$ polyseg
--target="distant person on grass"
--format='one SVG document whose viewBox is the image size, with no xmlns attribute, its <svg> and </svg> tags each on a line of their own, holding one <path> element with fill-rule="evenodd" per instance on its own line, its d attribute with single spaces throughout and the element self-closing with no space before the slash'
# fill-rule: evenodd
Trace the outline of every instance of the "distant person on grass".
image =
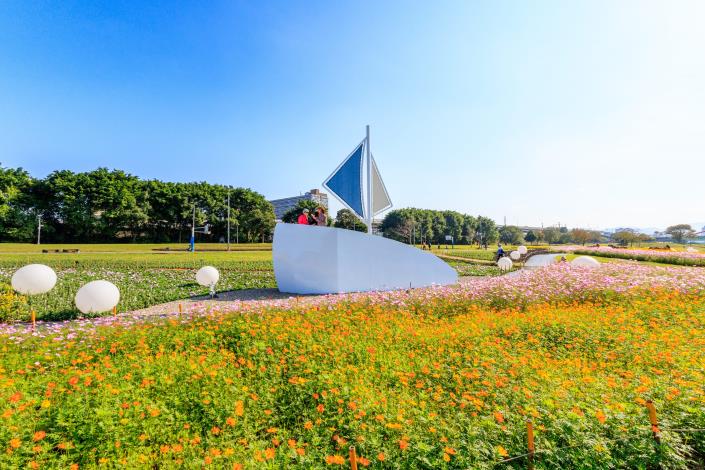
<svg viewBox="0 0 705 470">
<path fill-rule="evenodd" d="M 505 253 L 501 244 L 498 244 L 498 248 L 496 254 L 496 260 L 498 260 L 504 256 L 505 254 Z"/>
<path fill-rule="evenodd" d="M 298 224 L 307 225 L 309 224 L 309 209 L 305 208 L 302 212 L 298 217 L 297 222 Z"/>
<path fill-rule="evenodd" d="M 327 218 L 324 207 L 319 206 L 316 209 L 313 216 L 313 220 L 312 225 L 322 226 L 326 226 L 327 224 Z"/>
</svg>

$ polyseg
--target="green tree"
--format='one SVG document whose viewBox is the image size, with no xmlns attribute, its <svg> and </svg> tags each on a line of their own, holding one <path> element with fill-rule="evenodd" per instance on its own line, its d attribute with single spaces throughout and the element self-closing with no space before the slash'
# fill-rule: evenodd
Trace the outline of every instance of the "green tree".
<svg viewBox="0 0 705 470">
<path fill-rule="evenodd" d="M 572 242 L 577 243 L 584 245 L 591 239 L 592 234 L 588 230 L 577 228 L 571 230 L 570 234 L 570 238 Z"/>
<path fill-rule="evenodd" d="M 495 223 L 492 219 L 480 215 L 477 219 L 476 240 L 479 246 L 486 246 L 497 241 L 499 237 L 499 232 Z"/>
<path fill-rule="evenodd" d="M 28 241 L 32 239 L 36 229 L 36 216 L 40 214 L 34 206 L 31 192 L 35 182 L 26 171 L 21 168 L 4 168 L 0 165 L 0 240 L 7 241 Z"/>
<path fill-rule="evenodd" d="M 337 228 L 342 228 L 362 232 L 367 232 L 367 228 L 366 224 L 361 221 L 353 212 L 348 209 L 344 208 L 339 210 L 336 215 L 335 222 L 334 220 L 333 226 Z"/>
<path fill-rule="evenodd" d="M 502 243 L 507 244 L 518 245 L 523 242 L 523 234 L 522 230 L 518 227 L 509 225 L 510 226 L 503 226 L 499 228 L 499 239 Z"/>
<path fill-rule="evenodd" d="M 631 245 L 638 240 L 638 234 L 634 229 L 623 228 L 616 231 L 611 235 L 611 239 L 619 244 L 624 246 Z"/>
<path fill-rule="evenodd" d="M 533 230 L 528 230 L 528 231 L 524 238 L 525 238 L 525 241 L 529 243 L 535 243 L 538 238 L 536 234 L 535 234 Z"/>
<path fill-rule="evenodd" d="M 43 240 L 58 242 L 154 241 L 186 241 L 190 232 L 194 207 L 196 208 L 196 225 L 210 224 L 213 228 L 213 235 L 198 235 L 206 240 L 212 240 L 224 235 L 227 229 L 227 187 L 205 183 L 171 183 L 155 180 L 145 181 L 121 171 L 101 168 L 90 172 L 76 173 L 66 170 L 56 171 L 41 180 L 34 181 L 29 187 L 19 191 L 26 202 L 23 212 L 32 218 L 21 223 L 23 229 L 32 233 L 36 224 L 36 213 L 42 214 Z M 231 189 L 231 223 L 239 228 L 241 241 L 259 241 L 270 238 L 274 223 L 273 207 L 262 195 L 245 188 Z M 20 240 L 19 236 L 13 232 L 12 240 Z M 12 232 L 5 230 L 4 235 Z"/>
<path fill-rule="evenodd" d="M 690 239 L 695 237 L 695 232 L 689 224 L 679 224 L 670 226 L 666 229 L 665 233 L 670 234 L 676 243 L 683 243 L 686 239 Z"/>
<path fill-rule="evenodd" d="M 550 227 L 543 229 L 543 239 L 546 243 L 550 245 L 550 244 L 558 242 L 560 238 L 560 229 L 553 227 Z"/>
</svg>

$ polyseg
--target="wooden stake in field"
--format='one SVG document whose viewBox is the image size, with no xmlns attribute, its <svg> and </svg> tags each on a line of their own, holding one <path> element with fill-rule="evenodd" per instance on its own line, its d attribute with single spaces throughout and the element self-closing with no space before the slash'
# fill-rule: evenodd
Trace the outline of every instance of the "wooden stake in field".
<svg viewBox="0 0 705 470">
<path fill-rule="evenodd" d="M 354 446 L 350 446 L 349 451 L 349 456 L 350 460 L 351 470 L 358 470 L 357 460 L 356 451 Z"/>
<path fill-rule="evenodd" d="M 113 316 L 116 317 L 117 317 L 117 308 L 115 305 L 113 308 Z"/>
<path fill-rule="evenodd" d="M 658 427 L 658 424 L 655 407 L 652 400 L 648 400 L 646 403 L 647 410 L 648 408 L 650 422 L 653 436 L 654 439 L 657 444 L 660 444 L 660 431 Z"/>
<path fill-rule="evenodd" d="M 34 309 L 32 309 L 31 312 L 31 321 L 32 325 L 31 329 L 33 333 L 36 329 L 36 313 Z"/>
<path fill-rule="evenodd" d="M 528 455 L 528 470 L 534 470 L 534 460 L 535 450 L 534 437 L 533 426 L 532 421 L 527 421 L 527 433 Z"/>
<path fill-rule="evenodd" d="M 181 316 L 183 312 L 183 308 L 181 303 L 179 303 L 178 306 L 178 310 L 179 316 Z"/>
</svg>

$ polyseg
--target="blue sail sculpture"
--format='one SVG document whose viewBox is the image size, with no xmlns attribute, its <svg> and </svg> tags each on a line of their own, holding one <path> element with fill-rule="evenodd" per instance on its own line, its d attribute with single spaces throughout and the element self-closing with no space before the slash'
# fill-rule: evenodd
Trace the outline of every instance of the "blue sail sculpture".
<svg viewBox="0 0 705 470">
<path fill-rule="evenodd" d="M 430 253 L 390 239 L 337 228 L 281 223 L 275 227 L 273 249 L 274 272 L 279 290 L 283 292 L 302 294 L 323 294 L 396 289 L 434 285 L 447 285 L 457 282 L 457 272 L 439 258 Z M 370 149 L 369 125 L 366 138 L 343 161 L 323 184 L 326 189 L 366 224 L 371 234 L 373 217 L 393 206 Z"/>
<path fill-rule="evenodd" d="M 364 219 L 362 179 L 363 151 L 364 140 L 355 149 L 338 167 L 328 179 L 323 184 L 324 188 L 332 193 L 349 209 L 362 219 Z"/>
</svg>

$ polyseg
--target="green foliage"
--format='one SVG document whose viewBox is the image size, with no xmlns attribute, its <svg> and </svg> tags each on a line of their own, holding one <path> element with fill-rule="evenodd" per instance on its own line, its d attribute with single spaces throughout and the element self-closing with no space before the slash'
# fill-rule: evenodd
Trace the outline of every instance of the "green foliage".
<svg viewBox="0 0 705 470">
<path fill-rule="evenodd" d="M 211 224 L 213 235 L 198 235 L 199 240 L 217 240 L 226 233 L 228 187 L 206 183 L 173 183 L 154 180 L 143 180 L 119 170 L 98 169 L 90 172 L 76 173 L 67 170 L 55 171 L 42 180 L 31 179 L 22 169 L 4 169 L 0 167 L 0 226 L 7 227 L 0 235 L 4 241 L 30 241 L 35 235 L 37 214 L 41 215 L 43 223 L 42 241 L 69 242 L 148 241 L 164 242 L 189 240 L 194 205 L 197 225 Z M 253 242 L 269 238 L 274 226 L 274 215 L 272 206 L 263 196 L 249 189 L 234 187 L 231 191 L 231 225 L 239 230 L 240 241 Z"/>
<path fill-rule="evenodd" d="M 18 320 L 24 317 L 28 312 L 28 307 L 26 297 L 21 295 L 16 294 L 9 284 L 0 282 L 0 322 L 4 322 Z"/>
<path fill-rule="evenodd" d="M 570 231 L 570 241 L 580 244 L 584 245 L 588 242 L 598 243 L 602 241 L 602 234 L 598 231 L 583 229 L 579 228 L 575 228 Z"/>
<path fill-rule="evenodd" d="M 507 244 L 518 245 L 523 243 L 523 232 L 518 226 L 503 226 L 499 228 L 499 239 L 501 243 Z"/>
<path fill-rule="evenodd" d="M 525 236 L 525 241 L 529 243 L 533 243 L 537 241 L 538 240 L 538 236 L 535 234 L 533 230 L 529 230 Z"/>
<path fill-rule="evenodd" d="M 559 241 L 561 235 L 559 229 L 554 227 L 550 227 L 543 229 L 543 239 L 547 244 L 551 244 L 556 243 Z"/>
<path fill-rule="evenodd" d="M 121 297 L 118 310 L 122 312 L 143 308 L 162 303 L 207 294 L 209 290 L 195 283 L 196 270 L 205 265 L 217 266 L 222 276 L 217 285 L 218 291 L 258 288 L 272 288 L 276 286 L 274 278 L 270 251 L 234 251 L 236 252 L 155 254 L 147 253 L 92 254 L 64 255 L 3 255 L 0 259 L 0 283 L 8 282 L 16 269 L 30 263 L 43 263 L 53 268 L 57 272 L 58 281 L 54 289 L 46 294 L 35 296 L 31 299 L 39 320 L 62 320 L 83 317 L 74 307 L 74 296 L 81 286 L 92 280 L 105 279 L 113 283 L 120 289 Z M 28 310 L 21 307 L 22 298 L 5 297 L 0 290 L 0 321 L 28 319 Z"/>
<path fill-rule="evenodd" d="M 639 233 L 632 229 L 620 229 L 611 234 L 611 239 L 621 245 L 630 245 L 640 240 Z"/>
<path fill-rule="evenodd" d="M 678 224 L 676 225 L 670 226 L 667 228 L 665 233 L 670 234 L 675 242 L 679 243 L 683 243 L 686 239 L 695 238 L 695 232 L 689 224 Z"/>
<path fill-rule="evenodd" d="M 345 208 L 338 211 L 334 222 L 333 226 L 337 228 L 342 228 L 362 232 L 367 232 L 367 228 L 366 224 L 361 221 L 353 212 Z"/>
<path fill-rule="evenodd" d="M 490 265 L 473 263 L 454 260 L 449 260 L 448 263 L 451 266 L 457 271 L 459 276 L 499 276 L 507 273 L 494 264 Z M 517 270 L 514 266 L 511 270 Z"/>
<path fill-rule="evenodd" d="M 485 217 L 475 217 L 453 211 L 442 211 L 412 208 L 405 208 L 391 211 L 387 213 L 380 227 L 386 237 L 407 243 L 426 243 L 437 244 L 446 243 L 446 235 L 452 236 L 456 244 L 491 243 L 497 239 L 498 233 L 494 221 Z"/>
<path fill-rule="evenodd" d="M 30 191 L 35 182 L 26 171 L 21 168 L 14 169 L 0 167 L 0 241 L 8 241 L 12 240 L 25 241 L 32 239 L 36 224 L 36 213 L 32 212 L 31 196 Z"/>
</svg>

